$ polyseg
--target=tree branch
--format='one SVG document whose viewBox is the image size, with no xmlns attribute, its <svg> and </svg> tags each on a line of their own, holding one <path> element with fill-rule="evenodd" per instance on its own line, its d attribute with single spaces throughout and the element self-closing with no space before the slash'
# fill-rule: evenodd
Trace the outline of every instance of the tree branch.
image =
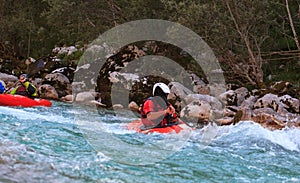
<svg viewBox="0 0 300 183">
<path fill-rule="evenodd" d="M 284 1 L 286 2 L 286 7 L 288 15 L 291 28 L 294 36 L 294 40 L 298 50 L 300 50 L 300 46 L 297 34 L 295 30 L 294 24 L 292 18 L 291 13 L 289 8 L 289 4 L 288 0 Z M 299 61 L 300 59 L 300 53 L 299 55 Z"/>
</svg>

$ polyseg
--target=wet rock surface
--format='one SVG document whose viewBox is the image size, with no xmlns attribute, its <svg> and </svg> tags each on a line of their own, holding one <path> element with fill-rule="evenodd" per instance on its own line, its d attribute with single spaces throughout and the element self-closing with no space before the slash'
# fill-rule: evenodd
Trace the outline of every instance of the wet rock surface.
<svg viewBox="0 0 300 183">
<path fill-rule="evenodd" d="M 209 122 L 213 122 L 219 125 L 229 125 L 236 124 L 240 121 L 250 120 L 272 130 L 293 126 L 299 127 L 300 123 L 300 103 L 299 98 L 300 94 L 299 89 L 288 82 L 281 81 L 275 83 L 268 88 L 248 90 L 246 87 L 231 87 L 235 85 L 228 84 L 229 87 L 222 93 L 216 96 L 212 90 L 216 89 L 212 85 L 208 85 L 206 80 L 202 79 L 193 73 L 189 73 L 189 79 L 182 83 L 159 76 L 151 75 L 141 75 L 137 72 L 127 72 L 123 69 L 133 60 L 146 55 L 146 52 L 150 50 L 152 46 L 141 49 L 135 46 L 128 46 L 117 53 L 109 56 L 98 72 L 91 68 L 97 68 L 97 62 L 84 63 L 77 67 L 71 64 L 68 66 L 63 66 L 56 55 L 42 58 L 36 60 L 32 59 L 20 62 L 18 67 L 7 61 L 2 62 L 0 76 L 0 80 L 4 81 L 7 89 L 12 88 L 17 81 L 19 74 L 29 70 L 30 80 L 37 86 L 39 97 L 43 98 L 68 102 L 76 102 L 94 104 L 98 107 L 121 109 L 128 108 L 138 114 L 139 107 L 145 99 L 152 96 L 152 88 L 155 83 L 162 82 L 167 83 L 171 91 L 168 97 L 169 101 L 174 105 L 181 118 L 187 121 L 192 125 L 197 127 L 201 127 Z M 71 54 L 77 51 L 74 47 L 54 49 L 55 53 Z M 75 75 L 77 80 L 73 80 Z M 26 69 L 26 64 L 29 65 Z"/>
</svg>

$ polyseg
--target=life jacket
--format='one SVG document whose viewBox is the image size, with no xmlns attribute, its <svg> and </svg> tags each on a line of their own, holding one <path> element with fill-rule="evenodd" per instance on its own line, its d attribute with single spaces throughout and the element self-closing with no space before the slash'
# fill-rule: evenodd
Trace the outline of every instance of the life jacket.
<svg viewBox="0 0 300 183">
<path fill-rule="evenodd" d="M 147 119 L 147 115 L 144 110 L 144 104 L 149 100 L 151 100 L 154 105 L 154 111 L 152 112 L 156 112 L 160 111 L 165 110 L 162 106 L 160 106 L 158 102 L 155 102 L 155 98 L 151 97 L 144 100 L 144 101 L 140 107 L 140 109 L 141 119 L 144 125 L 148 123 L 151 123 L 150 120 Z M 178 117 L 176 113 L 172 114 L 166 114 L 161 121 L 156 122 L 158 125 L 155 126 L 155 128 L 165 127 L 175 125 L 173 124 L 178 124 L 177 117 Z M 169 106 L 172 104 L 168 103 L 168 107 Z"/>
<path fill-rule="evenodd" d="M 24 96 L 28 96 L 28 94 L 26 90 L 26 87 L 23 85 L 22 85 L 18 87 L 15 93 L 15 94 Z"/>
<path fill-rule="evenodd" d="M 143 102 L 140 106 L 140 110 L 141 118 L 147 118 L 147 115 L 144 111 L 144 103 L 145 105 L 146 101 L 150 100 L 153 101 L 153 99 L 154 98 L 150 97 L 145 100 Z M 158 111 L 160 109 L 160 105 L 157 104 L 157 103 L 153 103 L 155 104 L 154 107 L 154 111 Z"/>
<path fill-rule="evenodd" d="M 37 92 L 36 88 L 32 84 L 27 81 L 21 85 L 17 87 L 9 93 L 12 94 L 16 94 L 29 97 L 29 98 L 33 98 L 37 97 Z"/>
</svg>

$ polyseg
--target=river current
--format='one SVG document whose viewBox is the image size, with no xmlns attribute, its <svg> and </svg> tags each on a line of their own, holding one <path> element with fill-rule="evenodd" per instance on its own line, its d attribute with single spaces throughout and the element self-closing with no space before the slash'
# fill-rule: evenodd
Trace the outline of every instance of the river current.
<svg viewBox="0 0 300 183">
<path fill-rule="evenodd" d="M 255 123 L 248 121 L 242 122 L 234 126 L 221 126 L 210 125 L 203 128 L 177 134 L 140 134 L 126 129 L 125 125 L 136 118 L 124 111 L 98 111 L 91 107 L 54 102 L 52 107 L 48 108 L 40 107 L 30 108 L 8 107 L 0 107 L 0 182 L 142 182 L 181 182 L 185 183 L 192 182 L 300 182 L 300 130 L 294 128 L 275 131 L 268 130 Z"/>
</svg>

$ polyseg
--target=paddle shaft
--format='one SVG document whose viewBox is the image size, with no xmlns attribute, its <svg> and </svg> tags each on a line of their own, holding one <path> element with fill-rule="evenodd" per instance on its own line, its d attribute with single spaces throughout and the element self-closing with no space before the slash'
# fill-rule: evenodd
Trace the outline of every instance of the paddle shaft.
<svg viewBox="0 0 300 183">
<path fill-rule="evenodd" d="M 3 93 L 7 93 L 9 91 L 13 88 L 17 86 L 16 85 L 20 82 L 19 80 L 15 82 L 10 88 L 6 89 Z"/>
<path fill-rule="evenodd" d="M 143 126 L 142 125 L 141 130 L 147 130 L 157 127 L 160 123 L 157 124 L 148 126 Z M 195 128 L 189 124 L 178 117 L 180 115 L 176 112 L 175 112 L 179 121 L 177 122 L 182 123 L 186 125 L 191 128 Z M 169 106 L 168 108 L 171 110 L 171 109 Z"/>
</svg>

